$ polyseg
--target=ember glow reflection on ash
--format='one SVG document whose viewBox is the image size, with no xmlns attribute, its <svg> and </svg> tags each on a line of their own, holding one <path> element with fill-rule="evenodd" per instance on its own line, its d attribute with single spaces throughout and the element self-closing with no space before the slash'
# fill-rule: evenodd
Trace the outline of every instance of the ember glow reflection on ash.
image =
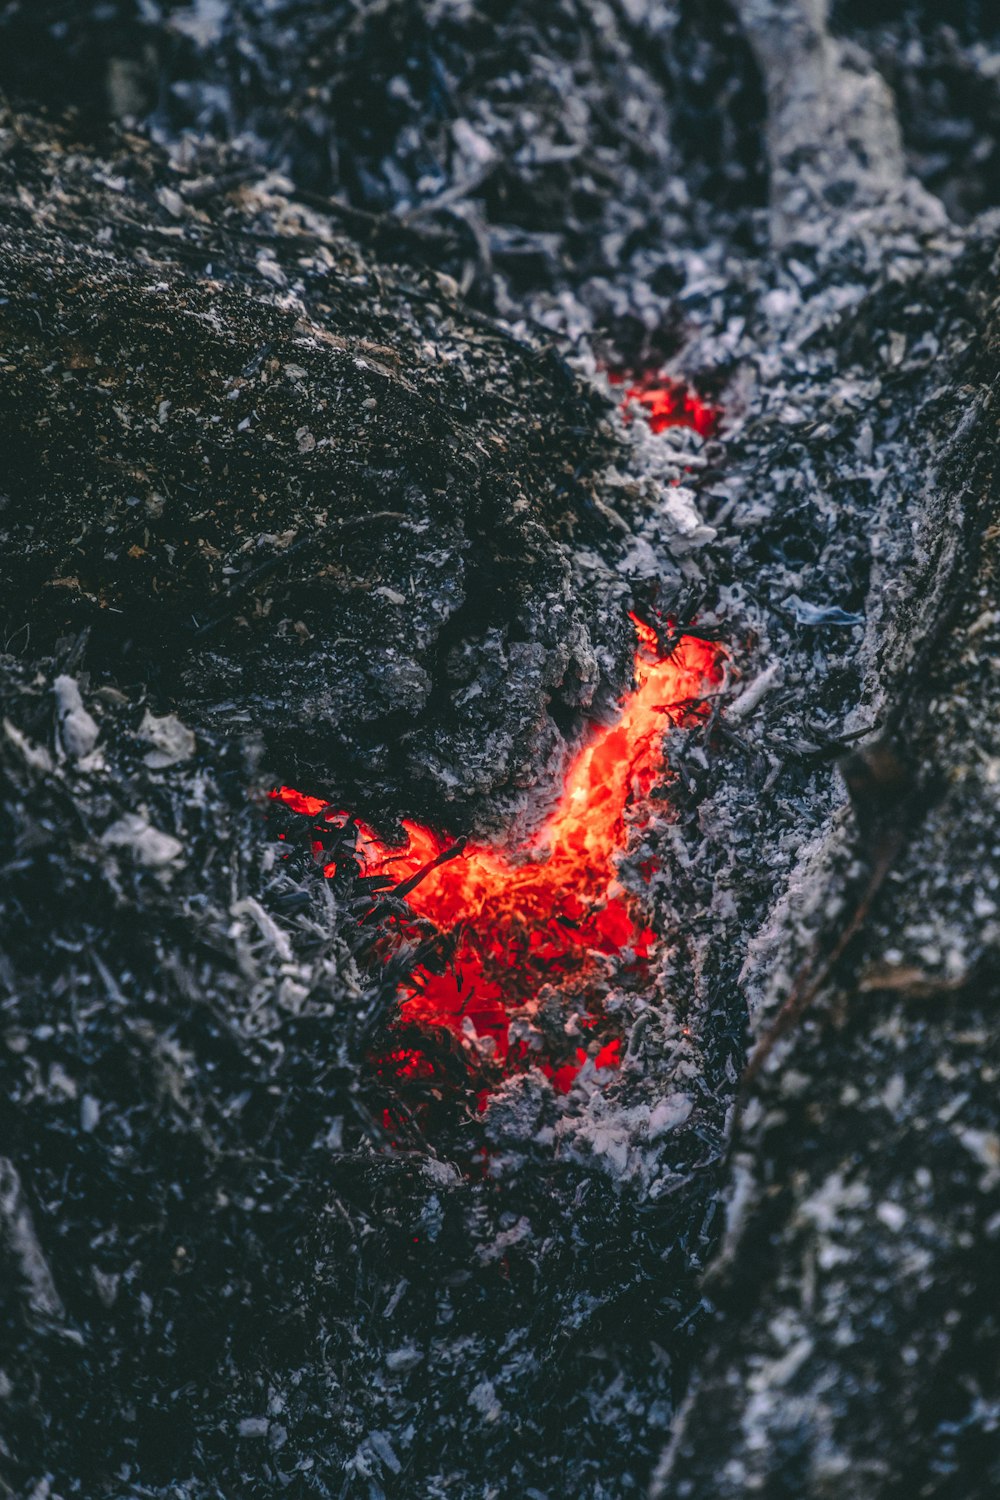
<svg viewBox="0 0 1000 1500">
<path fill-rule="evenodd" d="M 382 841 L 370 827 L 356 820 L 353 852 L 372 888 L 404 897 L 411 911 L 451 938 L 453 955 L 442 973 L 422 965 L 412 974 L 400 1001 L 400 1023 L 411 1029 L 448 1030 L 500 1075 L 539 1066 L 559 1092 L 568 1092 L 590 1055 L 596 1070 L 618 1066 L 621 1044 L 614 1038 L 588 1050 L 576 1046 L 567 1058 L 544 1048 L 531 1022 L 533 1010 L 556 989 L 577 1021 L 574 1035 L 600 1021 L 602 999 L 611 980 L 625 982 L 648 967 L 657 938 L 618 879 L 618 859 L 626 847 L 630 828 L 649 820 L 647 797 L 663 765 L 661 742 L 665 729 L 703 717 L 705 690 L 720 677 L 721 652 L 715 643 L 683 636 L 665 656 L 660 653 L 656 631 L 633 616 L 638 638 L 634 666 L 634 688 L 625 696 L 617 722 L 594 730 L 571 761 L 559 802 L 533 840 L 514 848 L 452 841 L 431 829 L 404 819 L 405 843 L 394 847 Z M 348 814 L 321 800 L 282 786 L 270 795 L 317 825 L 348 825 Z M 425 1078 L 432 1069 L 419 1049 L 405 1045 L 381 1060 L 400 1080 Z M 328 877 L 336 875 L 336 862 L 323 866 Z"/>
</svg>

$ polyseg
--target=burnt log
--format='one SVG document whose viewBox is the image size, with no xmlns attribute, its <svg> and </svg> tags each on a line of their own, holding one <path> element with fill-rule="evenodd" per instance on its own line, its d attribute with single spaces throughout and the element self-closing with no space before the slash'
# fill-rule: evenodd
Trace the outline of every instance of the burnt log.
<svg viewBox="0 0 1000 1500">
<path fill-rule="evenodd" d="M 122 140 L 108 157 L 87 157 L 73 139 L 22 117 L 5 121 L 3 287 L 5 485 L 2 631 L 13 642 L 23 630 L 36 651 L 86 631 L 89 663 L 124 681 L 140 681 L 220 730 L 258 729 L 287 770 L 385 804 L 388 750 L 418 809 L 516 787 L 547 762 L 586 709 L 604 710 L 624 680 L 628 650 L 613 557 L 619 552 L 606 475 L 622 451 L 601 419 L 601 402 L 577 388 L 551 345 L 514 337 L 462 310 L 447 279 L 383 266 L 338 234 L 329 219 L 264 184 L 237 187 L 212 206 L 189 195 L 204 176 L 177 171 L 147 142 Z M 506 730 L 497 735 L 495 705 L 500 694 Z"/>
</svg>

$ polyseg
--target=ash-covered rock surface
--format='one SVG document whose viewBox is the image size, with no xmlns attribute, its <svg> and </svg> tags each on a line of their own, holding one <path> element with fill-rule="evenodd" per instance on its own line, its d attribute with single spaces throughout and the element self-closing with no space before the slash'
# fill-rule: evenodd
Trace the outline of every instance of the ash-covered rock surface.
<svg viewBox="0 0 1000 1500">
<path fill-rule="evenodd" d="M 60 0 L 33 6 L 13 0 L 0 18 L 7 45 L 0 76 L 8 90 L 79 107 L 86 119 L 146 120 L 167 141 L 189 132 L 235 137 L 255 161 L 288 174 L 301 191 L 333 196 L 354 226 L 409 240 L 410 253 L 452 260 L 474 295 L 492 299 L 496 272 L 524 291 L 604 271 L 615 277 L 634 248 L 690 235 L 692 219 L 704 223 L 704 205 L 735 200 L 764 203 L 766 178 L 759 140 L 763 117 L 761 92 L 748 47 L 729 5 L 583 4 L 554 0 L 541 15 L 522 0 L 435 0 L 294 0 L 158 6 L 115 0 L 99 9 Z"/>
<path fill-rule="evenodd" d="M 620 446 L 600 419 L 602 402 L 576 385 L 551 345 L 517 339 L 461 310 L 447 278 L 385 267 L 336 234 L 329 220 L 266 182 L 231 188 L 221 153 L 204 152 L 197 173 L 173 170 L 156 147 L 125 137 L 94 158 L 73 138 L 22 116 L 4 121 L 2 278 L 4 472 L 2 627 L 6 639 L 43 651 L 68 635 L 89 632 L 88 662 L 125 681 L 144 680 L 218 728 L 259 730 L 289 774 L 307 775 L 385 807 L 387 775 L 410 787 L 414 812 L 519 787 L 552 759 L 585 710 L 604 711 L 623 681 L 629 645 L 621 606 L 627 587 L 612 565 L 626 524 L 607 507 Z"/>
<path fill-rule="evenodd" d="M 991 1496 L 997 1485 L 998 1334 L 990 1301 L 1000 1182 L 995 1076 L 997 975 L 996 194 L 987 139 L 1000 65 L 976 7 L 857 6 L 750 0 L 728 7 L 622 2 L 548 10 L 470 5 L 4 7 L 4 79 L 12 95 L 82 108 L 62 125 L 19 106 L 4 117 L 0 420 L 3 428 L 3 1155 L 0 1202 L 5 1281 L 0 1437 L 9 1493 L 47 1495 L 623 1496 Z M 621 1070 L 558 1094 L 536 1069 L 507 1080 L 480 1113 L 467 1059 L 437 1040 L 454 1083 L 426 1110 L 379 1072 L 404 959 L 387 966 L 352 879 L 323 880 L 301 821 L 264 803 L 269 784 L 293 778 L 382 824 L 413 812 L 453 833 L 535 820 L 587 718 L 605 715 L 628 670 L 627 604 L 725 641 L 729 676 L 698 727 L 670 732 L 663 785 L 621 868 L 663 941 L 648 987 L 610 983 L 604 1008 L 623 1042 Z M 603 372 L 663 361 L 724 409 L 718 439 L 621 423 Z"/>
</svg>

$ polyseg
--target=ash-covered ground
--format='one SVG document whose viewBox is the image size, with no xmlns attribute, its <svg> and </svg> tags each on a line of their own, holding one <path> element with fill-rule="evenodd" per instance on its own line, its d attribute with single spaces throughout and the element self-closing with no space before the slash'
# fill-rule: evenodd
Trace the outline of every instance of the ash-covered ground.
<svg viewBox="0 0 1000 1500">
<path fill-rule="evenodd" d="M 0 8 L 0 347 L 3 853 L 0 1474 L 11 1496 L 624 1496 L 992 1496 L 1000 1480 L 996 1279 L 1000 1208 L 996 1011 L 998 938 L 997 268 L 1000 41 L 978 5 L 813 6 L 802 0 L 508 4 L 71 5 Z M 391 1034 L 402 959 L 387 967 L 351 879 L 324 880 L 301 820 L 265 802 L 276 781 L 336 799 L 392 835 L 400 816 L 501 838 L 542 818 L 571 751 L 628 683 L 631 607 L 724 642 L 728 677 L 700 725 L 668 734 L 662 794 L 623 866 L 663 943 L 648 985 L 609 981 L 604 1010 L 623 1041 L 623 1065 L 558 1094 L 537 1070 L 508 1080 L 480 1114 L 465 1060 L 440 1037 L 441 1098 L 418 1106 L 372 1066 Z M 723 409 L 718 437 L 624 421 L 606 371 L 664 368 Z"/>
</svg>

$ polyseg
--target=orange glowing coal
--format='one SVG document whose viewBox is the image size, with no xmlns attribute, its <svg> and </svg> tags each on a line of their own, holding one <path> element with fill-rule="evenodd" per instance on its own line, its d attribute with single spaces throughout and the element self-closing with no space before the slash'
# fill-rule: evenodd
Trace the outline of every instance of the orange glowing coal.
<svg viewBox="0 0 1000 1500">
<path fill-rule="evenodd" d="M 405 843 L 396 847 L 383 842 L 369 826 L 355 820 L 355 855 L 368 879 L 406 900 L 411 911 L 453 940 L 453 956 L 443 974 L 422 966 L 413 973 L 401 999 L 400 1020 L 414 1027 L 447 1029 L 504 1073 L 539 1065 L 559 1091 L 567 1092 L 589 1056 L 581 1047 L 568 1059 L 545 1054 L 532 1018 L 556 989 L 575 1022 L 573 1034 L 599 1020 L 601 1000 L 612 980 L 620 982 L 648 965 L 657 938 L 618 879 L 618 860 L 627 845 L 630 830 L 648 820 L 647 797 L 662 767 L 661 741 L 665 729 L 702 715 L 706 686 L 719 679 L 721 653 L 715 644 L 687 635 L 664 657 L 655 630 L 634 618 L 637 634 L 633 690 L 625 696 L 617 722 L 594 730 L 572 759 L 560 800 L 536 836 L 515 848 L 451 840 L 426 827 L 404 820 Z M 281 786 L 270 795 L 317 825 L 349 825 L 348 815 L 320 799 Z M 420 1052 L 404 1047 L 391 1055 L 397 1076 L 420 1076 L 426 1067 Z M 614 1067 L 619 1060 L 619 1043 L 613 1039 L 594 1053 L 595 1068 Z M 324 866 L 327 876 L 336 874 L 335 862 Z"/>
</svg>

